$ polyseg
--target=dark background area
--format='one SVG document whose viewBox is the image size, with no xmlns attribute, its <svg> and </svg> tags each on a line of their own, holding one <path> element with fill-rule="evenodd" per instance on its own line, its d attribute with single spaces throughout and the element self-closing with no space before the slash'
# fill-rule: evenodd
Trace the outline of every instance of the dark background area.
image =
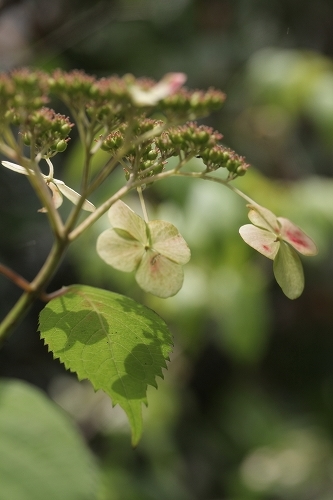
<svg viewBox="0 0 333 500">
<path fill-rule="evenodd" d="M 297 223 L 318 242 L 319 256 L 305 261 L 306 289 L 297 301 L 289 301 L 274 282 L 271 263 L 245 246 L 238 234 L 239 226 L 248 222 L 243 202 L 218 186 L 168 181 L 146 192 L 150 213 L 175 223 L 190 244 L 193 258 L 185 269 L 185 284 L 178 296 L 164 301 L 140 293 L 132 276 L 105 269 L 94 250 L 97 233 L 89 232 L 70 252 L 50 288 L 78 282 L 125 293 L 155 309 L 167 322 L 175 335 L 174 354 L 164 381 L 159 381 L 159 390 L 149 390 L 149 407 L 145 411 L 145 434 L 136 451 L 131 450 L 126 418 L 100 394 L 94 395 L 88 383 L 79 383 L 48 354 L 36 332 L 40 303 L 36 304 L 0 352 L 0 376 L 22 378 L 44 389 L 75 418 L 100 461 L 105 485 L 104 499 L 111 500 L 298 500 L 331 500 L 333 496 L 333 357 L 332 307 L 333 291 L 332 235 L 333 213 L 333 5 L 332 1 L 264 0 L 121 0 L 117 1 L 61 0 L 0 1 L 0 70 L 5 71 L 25 65 L 46 70 L 79 68 L 98 76 L 129 73 L 158 79 L 171 70 L 187 72 L 189 88 L 218 87 L 228 94 L 224 109 L 204 121 L 224 133 L 224 143 L 246 157 L 252 169 L 236 184 L 259 203 Z M 31 280 L 49 252 L 51 237 L 28 181 L 2 168 L 0 172 L 0 260 Z M 4 316 L 21 292 L 0 276 L 0 310 Z M 75 162 L 79 154 L 73 141 L 58 167 L 63 179 L 75 179 Z"/>
</svg>

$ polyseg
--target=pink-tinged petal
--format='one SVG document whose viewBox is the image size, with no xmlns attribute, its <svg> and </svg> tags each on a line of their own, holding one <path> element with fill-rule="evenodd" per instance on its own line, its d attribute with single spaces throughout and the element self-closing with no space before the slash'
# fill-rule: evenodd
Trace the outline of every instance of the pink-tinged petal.
<svg viewBox="0 0 333 500">
<path fill-rule="evenodd" d="M 108 212 L 108 216 L 111 224 L 113 228 L 122 230 L 127 232 L 131 237 L 139 241 L 144 246 L 148 245 L 147 231 L 147 227 L 145 221 L 140 217 L 123 202 L 120 199 L 111 206 Z"/>
<path fill-rule="evenodd" d="M 154 86 L 155 92 L 164 96 L 160 98 L 166 97 L 175 93 L 183 86 L 187 79 L 187 75 L 183 73 L 177 72 L 179 73 L 168 73 Z"/>
<path fill-rule="evenodd" d="M 280 247 L 273 264 L 274 274 L 277 281 L 285 295 L 290 299 L 296 299 L 302 294 L 304 287 L 304 276 L 302 264 L 298 254 L 291 246 L 282 241 Z"/>
<path fill-rule="evenodd" d="M 308 236 L 297 226 L 289 220 L 280 216 L 278 219 L 281 226 L 280 230 L 280 234 L 284 241 L 285 241 L 295 248 L 299 252 L 307 256 L 313 256 L 317 254 L 318 250 L 315 244 L 312 239 Z"/>
<path fill-rule="evenodd" d="M 248 216 L 252 224 L 261 228 L 266 229 L 275 233 L 278 234 L 280 228 L 279 224 L 278 219 L 271 211 L 261 206 L 257 205 L 247 205 L 250 209 Z"/>
<path fill-rule="evenodd" d="M 250 224 L 242 226 L 239 230 L 240 235 L 245 242 L 250 246 L 268 258 L 274 260 L 275 257 L 279 248 L 280 242 L 276 240 L 276 235 L 273 233 L 263 229 L 257 227 Z"/>
<path fill-rule="evenodd" d="M 80 199 L 81 199 L 81 195 L 71 188 L 66 185 L 63 181 L 54 178 L 54 182 L 63 195 L 68 199 L 74 204 L 77 205 Z M 92 212 L 96 209 L 94 205 L 90 202 L 87 200 L 85 200 L 82 206 L 82 209 Z"/>
<path fill-rule="evenodd" d="M 182 267 L 178 264 L 171 261 L 162 255 L 150 250 L 148 250 L 144 255 L 140 264 L 137 270 L 135 278 L 139 286 L 145 291 L 162 298 L 166 298 L 175 295 L 182 287 L 184 277 Z"/>
<path fill-rule="evenodd" d="M 159 220 L 154 220 L 147 223 L 150 232 L 151 246 L 157 252 L 178 264 L 184 265 L 190 260 L 191 254 L 190 250 L 186 242 L 175 226 L 168 222 Z"/>
<path fill-rule="evenodd" d="M 63 199 L 61 192 L 60 192 L 55 184 L 51 182 L 48 182 L 47 185 L 50 190 L 51 190 L 52 194 L 52 199 L 55 209 L 57 209 L 62 205 Z M 37 212 L 46 213 L 48 208 L 44 207 L 40 209 Z"/>
<path fill-rule="evenodd" d="M 3 161 L 1 162 L 3 166 L 11 170 L 21 174 L 28 175 L 28 170 L 25 168 L 17 164 L 7 161 Z M 34 173 L 33 170 L 29 169 L 32 174 Z"/>
<path fill-rule="evenodd" d="M 127 239 L 120 237 L 114 229 L 108 229 L 99 236 L 97 240 L 97 247 L 96 247 L 98 255 L 108 264 L 118 270 L 125 272 L 130 272 L 135 270 L 138 266 L 145 252 L 145 250 L 141 243 L 133 239 Z"/>
<path fill-rule="evenodd" d="M 173 94 L 179 90 L 185 82 L 187 78 L 184 73 L 167 73 L 158 83 L 147 90 L 143 89 L 136 85 L 131 86 L 129 90 L 130 94 L 135 105 L 140 106 L 152 106 L 156 105 L 159 101 Z"/>
</svg>

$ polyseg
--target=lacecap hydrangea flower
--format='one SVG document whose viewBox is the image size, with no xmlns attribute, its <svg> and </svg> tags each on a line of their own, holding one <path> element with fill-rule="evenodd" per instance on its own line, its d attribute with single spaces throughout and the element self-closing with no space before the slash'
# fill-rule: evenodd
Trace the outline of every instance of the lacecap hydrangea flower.
<svg viewBox="0 0 333 500">
<path fill-rule="evenodd" d="M 258 205 L 247 205 L 250 209 L 248 216 L 252 224 L 246 224 L 239 229 L 239 232 L 244 241 L 253 248 L 273 261 L 273 267 L 275 278 L 285 294 L 289 299 L 294 299 L 300 296 L 304 288 L 304 276 L 302 264 L 298 254 L 295 250 L 306 256 L 313 256 L 317 254 L 317 248 L 312 239 L 308 236 L 297 226 L 288 219 L 281 217 L 276 217 L 272 212 L 265 208 Z"/>
<path fill-rule="evenodd" d="M 112 228 L 105 230 L 97 239 L 97 253 L 106 263 L 118 270 L 126 272 L 135 271 L 135 278 L 139 286 L 144 290 L 162 298 L 166 298 L 175 295 L 182 286 L 184 277 L 182 266 L 190 260 L 190 250 L 187 244 L 174 225 L 166 221 L 156 220 L 146 222 L 129 208 L 126 204 L 119 200 L 109 209 L 108 215 Z"/>
</svg>

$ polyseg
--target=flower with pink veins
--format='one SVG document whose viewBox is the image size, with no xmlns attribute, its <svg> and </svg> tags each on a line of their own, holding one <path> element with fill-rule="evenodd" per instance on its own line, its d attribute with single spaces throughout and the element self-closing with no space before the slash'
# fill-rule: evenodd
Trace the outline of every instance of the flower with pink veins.
<svg viewBox="0 0 333 500">
<path fill-rule="evenodd" d="M 239 232 L 244 241 L 253 248 L 265 256 L 274 261 L 273 266 L 275 278 L 282 289 L 286 296 L 292 299 L 299 297 L 304 289 L 304 276 L 302 264 L 298 254 L 295 250 L 306 256 L 313 256 L 317 254 L 317 248 L 312 239 L 308 236 L 297 226 L 288 219 L 281 217 L 276 217 L 272 212 L 265 208 L 258 205 L 247 205 L 250 209 L 248 216 L 252 224 L 246 224 L 239 229 Z"/>
</svg>

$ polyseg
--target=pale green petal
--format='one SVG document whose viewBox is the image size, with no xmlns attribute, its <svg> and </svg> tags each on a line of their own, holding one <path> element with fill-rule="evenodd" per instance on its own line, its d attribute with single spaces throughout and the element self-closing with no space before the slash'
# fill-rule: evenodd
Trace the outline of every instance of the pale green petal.
<svg viewBox="0 0 333 500">
<path fill-rule="evenodd" d="M 182 265 L 187 263 L 190 260 L 191 254 L 190 250 L 186 242 L 175 226 L 168 222 L 159 220 L 154 220 L 147 223 L 150 233 L 151 243 L 153 250 L 175 262 Z"/>
<path fill-rule="evenodd" d="M 291 299 L 296 299 L 302 294 L 304 287 L 304 276 L 302 264 L 298 254 L 291 246 L 282 241 L 278 252 L 273 264 L 274 273 L 276 280 L 282 289 L 282 290 L 287 297 Z"/>
<path fill-rule="evenodd" d="M 275 234 L 264 229 L 259 228 L 250 224 L 242 226 L 239 230 L 240 235 L 246 243 L 259 252 L 268 258 L 273 260 L 275 257 L 279 248 L 280 242 L 276 240 L 276 236 Z"/>
<path fill-rule="evenodd" d="M 1 162 L 3 166 L 11 170 L 21 174 L 28 175 L 28 173 L 27 169 L 17 164 L 7 161 L 3 161 Z M 34 173 L 33 170 L 29 169 L 32 174 Z"/>
<path fill-rule="evenodd" d="M 108 216 L 112 227 L 117 229 L 121 229 L 127 232 L 134 238 L 139 241 L 144 245 L 147 245 L 147 230 L 145 221 L 140 217 L 123 202 L 120 199 L 111 206 L 108 212 Z"/>
<path fill-rule="evenodd" d="M 52 193 L 52 200 L 55 208 L 57 209 L 62 205 L 63 199 L 61 192 L 60 192 L 55 184 L 51 182 L 48 182 L 47 185 L 51 191 Z M 47 212 L 47 209 L 48 208 L 44 207 L 40 209 L 39 208 L 38 212 L 45 213 Z"/>
<path fill-rule="evenodd" d="M 247 205 L 251 209 L 248 215 L 249 219 L 254 225 L 267 230 L 272 231 L 276 234 L 278 234 L 280 228 L 277 217 L 269 210 L 259 205 Z"/>
<path fill-rule="evenodd" d="M 54 182 L 63 195 L 68 199 L 74 204 L 76 205 L 79 201 L 81 199 L 81 195 L 71 188 L 66 185 L 63 181 L 57 179 L 53 179 Z M 94 205 L 90 202 L 87 200 L 85 200 L 82 206 L 82 209 L 92 212 L 96 209 Z"/>
<path fill-rule="evenodd" d="M 139 264 L 145 252 L 145 250 L 142 244 L 136 240 L 132 239 L 125 239 L 118 235 L 114 229 L 108 229 L 99 236 L 97 240 L 97 252 L 102 259 L 108 264 L 118 270 L 126 272 L 130 272 L 135 270 Z"/>
<path fill-rule="evenodd" d="M 166 298 L 175 295 L 182 287 L 184 277 L 182 267 L 163 256 L 155 252 L 148 250 L 143 257 L 135 276 L 138 285 L 145 291 L 162 298 Z"/>
<path fill-rule="evenodd" d="M 297 226 L 289 220 L 285 218 L 279 217 L 278 219 L 281 226 L 280 233 L 284 241 L 285 241 L 291 245 L 299 252 L 307 256 L 312 256 L 317 255 L 318 251 L 316 246 L 312 239 L 308 236 Z"/>
</svg>

